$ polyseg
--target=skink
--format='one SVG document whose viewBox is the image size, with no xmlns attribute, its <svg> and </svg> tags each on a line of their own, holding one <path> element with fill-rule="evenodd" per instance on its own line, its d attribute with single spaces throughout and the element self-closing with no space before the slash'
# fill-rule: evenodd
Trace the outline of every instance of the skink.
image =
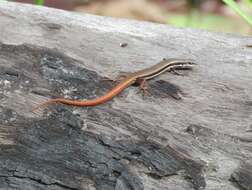
<svg viewBox="0 0 252 190">
<path fill-rule="evenodd" d="M 157 64 L 148 68 L 132 73 L 129 74 L 117 85 L 106 94 L 100 97 L 94 99 L 88 100 L 76 100 L 61 98 L 51 99 L 45 102 L 40 104 L 31 111 L 33 111 L 41 107 L 54 103 L 59 103 L 76 106 L 95 106 L 106 102 L 110 100 L 121 92 L 126 88 L 131 85 L 135 83 L 140 83 L 138 82 L 144 83 L 145 81 L 157 76 L 166 71 L 169 71 L 179 69 L 191 68 L 195 63 L 192 62 L 192 60 L 182 59 L 165 59 Z"/>
</svg>

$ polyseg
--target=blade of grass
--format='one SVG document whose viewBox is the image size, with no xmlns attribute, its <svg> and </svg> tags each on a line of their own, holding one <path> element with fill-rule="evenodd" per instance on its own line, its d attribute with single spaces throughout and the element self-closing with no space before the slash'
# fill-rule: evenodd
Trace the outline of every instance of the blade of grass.
<svg viewBox="0 0 252 190">
<path fill-rule="evenodd" d="M 44 0 L 35 0 L 35 4 L 39 5 L 43 5 L 44 4 Z"/>
<path fill-rule="evenodd" d="M 245 12 L 241 10 L 237 3 L 233 0 L 221 0 L 225 3 L 237 13 L 246 21 L 252 26 L 252 18 L 245 13 Z"/>
</svg>

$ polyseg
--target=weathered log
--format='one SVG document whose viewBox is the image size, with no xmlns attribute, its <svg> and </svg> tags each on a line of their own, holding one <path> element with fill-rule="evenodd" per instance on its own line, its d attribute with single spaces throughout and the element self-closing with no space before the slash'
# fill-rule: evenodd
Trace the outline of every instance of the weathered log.
<svg viewBox="0 0 252 190">
<path fill-rule="evenodd" d="M 54 9 L 0 1 L 0 189 L 156 189 L 174 189 L 178 190 L 189 189 L 252 189 L 251 175 L 252 145 L 252 49 L 245 45 L 252 44 L 252 37 L 215 33 L 199 30 L 175 28 L 165 25 L 94 16 L 86 14 L 82 15 Z M 34 106 L 50 98 L 59 97 L 78 99 L 90 99 L 106 93 L 114 84 L 105 78 L 113 79 L 120 71 L 132 72 L 155 64 L 164 58 L 191 58 L 198 64 L 192 70 L 182 71 L 183 75 L 176 75 L 172 73 L 165 73 L 149 82 L 150 86 L 149 96 L 143 98 L 136 87 L 130 87 L 112 100 L 102 105 L 91 107 L 77 107 L 55 104 L 34 113 L 30 111 Z"/>
</svg>

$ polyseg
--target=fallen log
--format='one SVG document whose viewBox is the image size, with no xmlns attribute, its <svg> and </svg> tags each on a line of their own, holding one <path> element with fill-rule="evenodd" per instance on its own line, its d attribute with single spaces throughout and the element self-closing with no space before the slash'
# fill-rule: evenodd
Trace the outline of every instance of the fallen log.
<svg viewBox="0 0 252 190">
<path fill-rule="evenodd" d="M 0 1 L 0 189 L 148 189 L 248 189 L 252 189 L 251 174 L 252 134 L 252 49 L 247 45 L 252 44 L 251 37 L 189 29 L 176 28 L 166 25 L 102 17 L 86 14 L 82 15 L 49 8 Z M 91 99 L 102 95 L 109 91 L 115 84 L 107 79 L 113 79 L 121 72 L 133 72 L 153 65 L 165 58 L 193 59 L 197 65 L 191 70 L 181 71 L 182 75 L 167 72 L 149 81 L 150 90 L 148 96 L 143 97 L 133 85 L 129 87 L 111 101 L 95 107 L 77 107 L 58 104 L 53 104 L 34 113 L 30 110 L 35 106 L 51 98 Z"/>
</svg>

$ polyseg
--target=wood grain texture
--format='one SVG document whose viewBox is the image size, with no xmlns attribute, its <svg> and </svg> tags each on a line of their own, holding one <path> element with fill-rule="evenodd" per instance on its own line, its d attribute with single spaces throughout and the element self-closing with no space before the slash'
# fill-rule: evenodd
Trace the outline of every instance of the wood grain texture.
<svg viewBox="0 0 252 190">
<path fill-rule="evenodd" d="M 172 189 L 176 190 L 193 189 L 224 190 L 251 189 L 251 182 L 243 178 L 251 179 L 251 172 L 245 168 L 251 168 L 252 146 L 252 49 L 245 46 L 252 43 L 251 37 L 189 29 L 180 29 L 165 25 L 102 17 L 86 14 L 82 15 L 48 8 L 0 1 L 0 8 L 0 189 L 154 189 Z M 137 88 L 132 86 L 108 103 L 96 107 L 82 108 L 60 105 L 53 105 L 34 114 L 30 111 L 32 107 L 52 97 L 64 97 L 78 99 L 88 99 L 102 95 L 115 85 L 104 78 L 114 79 L 121 71 L 132 72 L 155 64 L 164 58 L 187 58 L 195 60 L 197 64 L 192 70 L 181 71 L 182 75 L 166 73 L 150 81 L 150 96 L 142 97 Z M 126 42 L 125 48 L 120 46 Z"/>
</svg>

